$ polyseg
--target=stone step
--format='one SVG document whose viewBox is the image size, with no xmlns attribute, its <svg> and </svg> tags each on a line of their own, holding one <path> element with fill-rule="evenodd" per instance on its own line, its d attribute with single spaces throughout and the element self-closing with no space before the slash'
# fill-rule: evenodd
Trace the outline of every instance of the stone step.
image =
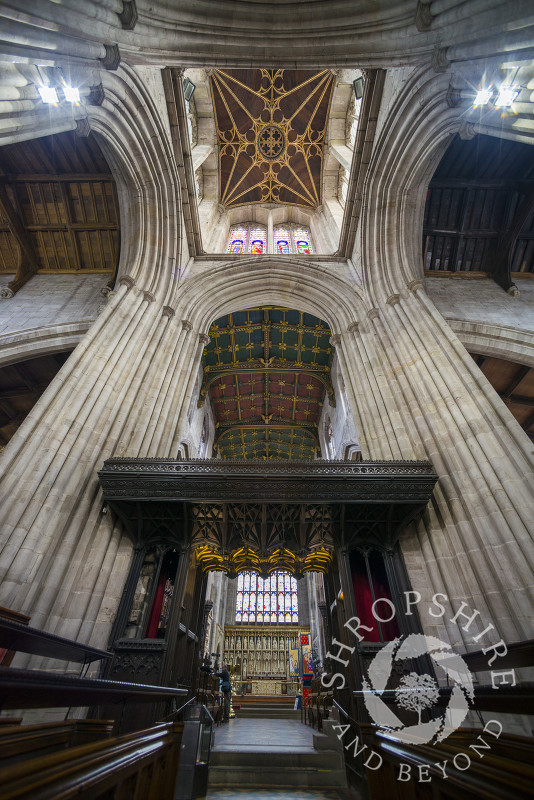
<svg viewBox="0 0 534 800">
<path fill-rule="evenodd" d="M 347 787 L 345 770 L 320 769 L 311 767 L 268 767 L 249 766 L 217 767 L 210 766 L 209 775 L 209 788 L 242 787 L 250 786 L 261 787 L 327 787 L 331 788 L 340 787 Z"/>
<path fill-rule="evenodd" d="M 303 769 L 307 768 L 332 771 L 343 768 L 343 757 L 340 752 L 332 751 L 317 751 L 307 748 L 293 748 L 289 751 L 277 751 L 229 750 L 216 748 L 211 752 L 210 767 L 253 767 L 257 769 Z"/>
<path fill-rule="evenodd" d="M 248 706 L 235 710 L 236 718 L 268 718 L 291 719 L 300 721 L 300 710 L 295 711 L 291 708 L 284 707 L 278 708 L 272 707 Z"/>
</svg>

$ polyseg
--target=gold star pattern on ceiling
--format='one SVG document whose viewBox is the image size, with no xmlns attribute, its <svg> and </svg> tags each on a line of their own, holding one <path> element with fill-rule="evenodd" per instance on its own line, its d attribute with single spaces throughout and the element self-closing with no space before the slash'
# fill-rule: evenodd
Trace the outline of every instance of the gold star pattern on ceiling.
<svg viewBox="0 0 534 800">
<path fill-rule="evenodd" d="M 270 202 L 316 208 L 320 206 L 324 142 L 335 78 L 331 70 L 316 72 L 301 70 L 236 69 L 232 70 L 213 70 L 210 81 L 216 123 L 219 152 L 219 200 L 226 207 L 233 207 L 254 203 Z"/>
</svg>

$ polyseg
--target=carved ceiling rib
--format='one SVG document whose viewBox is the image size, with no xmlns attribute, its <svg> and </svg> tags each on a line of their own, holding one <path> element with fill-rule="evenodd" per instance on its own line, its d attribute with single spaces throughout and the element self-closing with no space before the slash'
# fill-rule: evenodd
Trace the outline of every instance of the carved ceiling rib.
<svg viewBox="0 0 534 800">
<path fill-rule="evenodd" d="M 331 69 L 318 72 L 276 69 L 226 70 L 217 69 L 211 73 L 210 82 L 216 122 L 219 150 L 219 196 L 222 206 L 233 207 L 253 203 L 270 202 L 316 208 L 320 205 L 324 146 L 328 117 L 335 79 Z"/>
</svg>

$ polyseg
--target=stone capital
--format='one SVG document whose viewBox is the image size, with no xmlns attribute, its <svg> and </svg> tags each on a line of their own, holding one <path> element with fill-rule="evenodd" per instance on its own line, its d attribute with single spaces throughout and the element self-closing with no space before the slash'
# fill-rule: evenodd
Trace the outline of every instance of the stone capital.
<svg viewBox="0 0 534 800">
<path fill-rule="evenodd" d="M 91 128 L 90 123 L 88 117 L 84 117 L 84 118 L 76 120 L 76 124 L 75 133 L 76 136 L 84 138 L 88 137 L 91 132 Z"/>
<path fill-rule="evenodd" d="M 386 301 L 387 304 L 392 306 L 398 304 L 400 301 L 400 294 L 396 293 L 388 297 Z"/>
<path fill-rule="evenodd" d="M 335 347 L 341 343 L 341 335 L 336 333 L 331 335 L 329 341 L 330 344 Z"/>
<path fill-rule="evenodd" d="M 380 316 L 380 312 L 378 308 L 374 307 L 376 308 L 371 308 L 367 313 L 367 317 L 371 320 L 372 320 Z"/>
<path fill-rule="evenodd" d="M 99 60 L 105 69 L 113 71 L 117 70 L 120 64 L 121 60 L 118 44 L 115 43 L 111 44 L 104 44 L 105 53 L 104 57 L 100 58 Z"/>
<path fill-rule="evenodd" d="M 138 15 L 135 0 L 123 0 L 123 10 L 118 15 L 122 28 L 126 30 L 133 30 L 138 20 Z"/>
<path fill-rule="evenodd" d="M 411 291 L 415 293 L 418 289 L 420 289 L 424 288 L 424 281 L 421 279 L 416 279 L 407 284 L 407 288 Z"/>
<path fill-rule="evenodd" d="M 447 57 L 447 48 L 441 48 L 436 46 L 434 50 L 431 63 L 433 68 L 435 72 L 445 72 L 450 65 L 450 62 Z"/>
<path fill-rule="evenodd" d="M 162 310 L 162 316 L 171 319 L 175 316 L 175 311 L 172 307 L 168 306 L 164 306 Z"/>
<path fill-rule="evenodd" d="M 201 333 L 199 335 L 199 341 L 203 346 L 207 346 L 210 342 L 210 338 L 207 334 Z"/>
<path fill-rule="evenodd" d="M 184 330 L 188 332 L 192 330 L 193 326 L 192 327 L 192 323 L 187 320 L 183 319 L 185 320 L 182 320 L 182 330 Z"/>
<path fill-rule="evenodd" d="M 354 333 L 354 334 L 358 333 L 360 323 L 356 321 L 351 322 L 346 330 L 350 333 Z"/>
<path fill-rule="evenodd" d="M 133 288 L 135 286 L 135 282 L 133 278 L 131 276 L 127 275 L 121 275 L 118 279 L 118 284 L 126 286 L 128 290 L 129 289 Z"/>
<path fill-rule="evenodd" d="M 470 140 L 474 139 L 477 134 L 477 132 L 474 124 L 469 122 L 464 121 L 460 126 L 458 132 L 460 139 L 465 140 Z"/>
<path fill-rule="evenodd" d="M 153 293 L 150 292 L 145 290 L 144 292 L 143 290 L 143 299 L 150 303 L 155 302 L 156 299 Z"/>
</svg>

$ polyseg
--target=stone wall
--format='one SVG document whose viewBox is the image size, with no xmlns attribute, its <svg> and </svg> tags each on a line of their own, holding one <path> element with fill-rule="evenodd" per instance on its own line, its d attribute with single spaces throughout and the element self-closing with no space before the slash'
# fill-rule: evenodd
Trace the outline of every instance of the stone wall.
<svg viewBox="0 0 534 800">
<path fill-rule="evenodd" d="M 101 308 L 106 302 L 100 291 L 109 279 L 109 275 L 98 274 L 82 275 L 41 275 L 33 276 L 11 299 L 0 300 L 0 363 L 8 363 L 55 351 L 74 347 L 95 320 Z M 0 287 L 8 283 L 12 276 L 0 276 Z"/>
</svg>

